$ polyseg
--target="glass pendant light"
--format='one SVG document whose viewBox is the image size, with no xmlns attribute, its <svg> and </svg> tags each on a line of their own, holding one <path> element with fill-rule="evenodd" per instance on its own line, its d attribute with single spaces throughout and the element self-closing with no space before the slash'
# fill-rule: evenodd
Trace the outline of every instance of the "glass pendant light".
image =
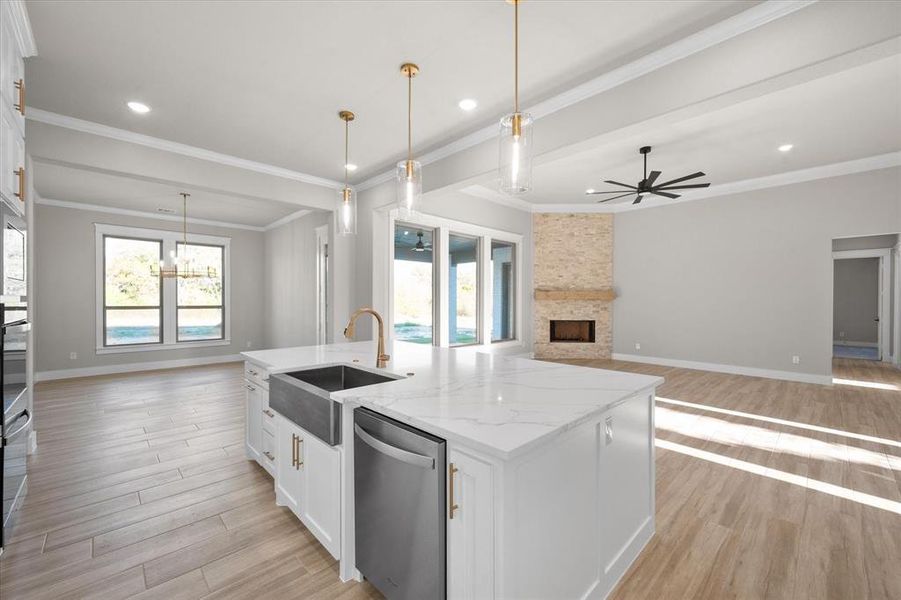
<svg viewBox="0 0 901 600">
<path fill-rule="evenodd" d="M 506 0 L 514 5 L 514 112 L 501 118 L 500 125 L 499 150 L 499 185 L 502 192 L 513 195 L 522 194 L 531 191 L 532 137 L 533 120 L 530 114 L 519 111 L 518 84 L 518 6 L 521 0 Z"/>
<path fill-rule="evenodd" d="M 348 167 L 349 163 L 348 159 L 349 139 L 349 122 L 354 120 L 355 116 L 353 112 L 347 110 L 343 110 L 338 113 L 340 119 L 344 121 L 345 125 L 344 183 L 343 188 L 339 191 L 338 204 L 336 212 L 336 220 L 338 233 L 345 236 L 350 235 L 355 235 L 357 228 L 357 210 L 356 191 L 348 185 Z"/>
<path fill-rule="evenodd" d="M 408 155 L 407 160 L 398 162 L 396 172 L 398 214 L 402 218 L 409 218 L 415 215 L 421 201 L 422 189 L 421 164 L 413 159 L 412 146 L 412 80 L 419 72 L 419 67 L 411 63 L 406 63 L 401 66 L 401 72 L 408 80 Z"/>
</svg>

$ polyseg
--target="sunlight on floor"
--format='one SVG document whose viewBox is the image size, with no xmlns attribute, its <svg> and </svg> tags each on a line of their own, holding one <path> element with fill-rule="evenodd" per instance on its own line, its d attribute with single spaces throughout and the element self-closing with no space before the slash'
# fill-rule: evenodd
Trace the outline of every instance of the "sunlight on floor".
<svg viewBox="0 0 901 600">
<path fill-rule="evenodd" d="M 760 415 L 678 400 L 661 397 L 657 396 L 655 401 L 717 413 L 767 422 L 781 425 L 839 436 L 901 448 L 901 441 L 887 439 L 809 424 Z"/>
<path fill-rule="evenodd" d="M 834 385 L 845 385 L 859 387 L 892 391 L 897 391 L 901 390 L 898 386 L 891 384 L 843 379 L 841 378 L 833 378 L 832 381 Z"/>
<path fill-rule="evenodd" d="M 672 451 L 743 471 L 753 474 L 763 476 L 802 487 L 901 515 L 901 503 L 817 480 L 744 461 L 723 456 L 665 440 L 657 439 L 655 443 L 658 448 Z"/>
</svg>

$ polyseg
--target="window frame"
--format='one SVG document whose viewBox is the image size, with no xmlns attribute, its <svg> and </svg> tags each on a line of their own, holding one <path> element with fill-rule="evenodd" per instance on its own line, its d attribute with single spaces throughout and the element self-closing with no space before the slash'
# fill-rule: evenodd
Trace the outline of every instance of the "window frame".
<svg viewBox="0 0 901 600">
<path fill-rule="evenodd" d="M 439 322 L 438 299 L 440 274 L 438 272 L 439 232 L 431 226 L 418 223 L 413 219 L 394 221 L 394 228 L 400 227 L 412 230 L 417 229 L 430 232 L 432 237 L 431 267 L 432 271 L 431 275 L 432 283 L 431 289 L 432 297 L 432 319 L 431 323 L 432 335 L 432 340 L 430 344 L 421 344 L 425 346 L 438 346 L 439 332 Z M 390 267 L 391 275 L 391 292 L 389 324 L 390 336 L 394 338 L 394 304 L 395 292 L 393 283 L 394 281 L 395 243 L 392 231 Z"/>
<path fill-rule="evenodd" d="M 225 246 L 221 244 L 199 243 L 189 239 L 187 247 L 197 246 L 221 248 L 222 252 L 219 270 L 220 276 L 222 280 L 222 293 L 220 305 L 180 305 L 178 299 L 178 288 L 176 279 L 175 292 L 175 343 L 182 344 L 190 342 L 219 341 L 226 339 L 226 327 L 225 318 L 226 304 L 225 291 L 226 285 Z M 222 335 L 216 338 L 207 338 L 200 340 L 178 340 L 178 321 L 179 309 L 218 309 L 222 311 Z M 176 241 L 175 247 L 177 256 L 177 249 L 179 244 L 185 245 L 183 241 Z"/>
<path fill-rule="evenodd" d="M 105 237 L 116 237 L 161 242 L 161 259 L 167 257 L 183 240 L 183 232 L 95 223 L 95 304 L 96 308 L 95 325 L 96 340 L 95 349 L 96 354 L 105 354 L 182 349 L 210 346 L 231 345 L 230 302 L 231 281 L 230 272 L 230 246 L 231 238 L 190 233 L 188 245 L 208 245 L 223 247 L 223 267 L 222 271 L 223 287 L 222 301 L 223 305 L 223 338 L 177 341 L 177 281 L 173 278 L 161 278 L 161 342 L 117 345 L 106 345 L 105 284 Z"/>
<path fill-rule="evenodd" d="M 484 302 L 482 267 L 482 247 L 480 236 L 469 233 L 462 233 L 454 229 L 448 231 L 447 259 L 446 264 L 449 280 L 449 270 L 451 266 L 450 255 L 450 238 L 453 237 L 471 240 L 475 242 L 476 285 L 476 340 L 468 343 L 450 343 L 450 295 L 453 291 L 448 284 L 448 347 L 457 347 L 476 346 L 484 344 L 482 323 L 485 319 L 484 315 L 485 311 Z"/>
<path fill-rule="evenodd" d="M 374 297 L 382 299 L 376 305 L 383 308 L 389 340 L 394 342 L 394 240 L 396 225 L 401 224 L 433 230 L 434 268 L 433 284 L 436 288 L 433 293 L 434 326 L 433 345 L 441 347 L 481 347 L 498 351 L 508 347 L 521 347 L 523 343 L 523 294 L 522 257 L 523 235 L 422 213 L 412 218 L 399 218 L 397 209 L 392 209 L 384 212 L 384 224 L 381 228 L 385 235 L 382 242 L 374 246 L 376 264 L 381 261 L 380 256 L 387 259 L 384 272 L 387 285 L 379 289 L 374 278 Z M 449 341 L 449 291 L 448 286 L 449 238 L 451 234 L 478 238 L 478 268 L 478 344 L 451 345 Z M 491 341 L 493 279 L 490 272 L 491 240 L 512 244 L 515 258 L 513 268 L 513 289 L 515 297 L 512 304 L 514 331 L 514 339 Z"/>
<path fill-rule="evenodd" d="M 508 338 L 503 338 L 496 340 L 493 337 L 493 321 L 492 327 L 488 328 L 489 336 L 488 343 L 493 344 L 503 344 L 509 342 L 518 340 L 520 334 L 519 329 L 520 325 L 518 311 L 520 310 L 519 305 L 520 284 L 518 280 L 519 276 L 519 249 L 518 245 L 498 238 L 493 238 L 488 245 L 489 254 L 493 251 L 492 244 L 495 240 L 500 243 L 510 245 L 511 249 L 512 270 L 511 271 L 512 285 L 514 297 L 511 307 L 512 315 L 512 336 Z M 493 315 L 493 306 L 494 274 L 491 265 L 493 259 L 490 255 L 487 260 L 489 269 L 489 276 L 491 280 L 491 288 L 492 294 L 489 300 L 492 305 L 492 317 Z"/>
<path fill-rule="evenodd" d="M 100 267 L 102 275 L 101 289 L 102 299 L 101 307 L 102 321 L 102 344 L 105 349 L 113 348 L 117 349 L 141 346 L 149 346 L 158 347 L 164 343 L 164 287 L 162 278 L 159 278 L 159 300 L 156 306 L 145 305 L 137 306 L 108 306 L 106 296 L 106 242 L 108 238 L 156 243 L 159 248 L 159 259 L 162 260 L 164 253 L 162 240 L 143 237 L 106 234 L 100 236 L 101 254 L 102 254 Z M 152 310 L 158 310 L 159 320 L 159 342 L 139 342 L 127 344 L 107 344 L 107 310 Z"/>
</svg>

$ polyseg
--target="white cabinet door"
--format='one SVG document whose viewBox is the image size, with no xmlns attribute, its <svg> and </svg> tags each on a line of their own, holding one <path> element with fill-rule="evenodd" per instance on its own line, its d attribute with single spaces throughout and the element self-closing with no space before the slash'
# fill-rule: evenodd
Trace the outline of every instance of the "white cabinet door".
<svg viewBox="0 0 901 600">
<path fill-rule="evenodd" d="M 300 506 L 300 515 L 303 522 L 331 554 L 336 558 L 340 558 L 340 518 L 341 514 L 340 483 L 341 468 L 339 451 L 313 436 L 304 432 L 301 448 L 302 471 L 304 476 Z"/>
<path fill-rule="evenodd" d="M 246 453 L 248 458 L 261 463 L 262 456 L 261 439 L 262 430 L 261 423 L 261 397 L 260 388 L 245 381 L 245 439 Z"/>
<path fill-rule="evenodd" d="M 13 116 L 12 110 L 3 104 L 0 108 L 0 161 L 2 161 L 2 171 L 0 171 L 0 193 L 7 199 L 8 203 L 14 206 L 19 206 L 22 200 L 15 195 L 19 192 L 19 169 L 24 166 L 24 141 L 18 133 L 12 122 Z"/>
<path fill-rule="evenodd" d="M 451 600 L 466 599 L 481 600 L 494 598 L 494 514 L 492 466 L 459 450 L 450 450 L 448 460 L 448 500 L 449 508 L 447 526 L 448 547 L 447 560 L 447 578 L 448 596 Z"/>
<path fill-rule="evenodd" d="M 300 514 L 300 501 L 302 492 L 303 474 L 300 469 L 299 460 L 300 441 L 302 432 L 291 422 L 277 414 L 276 419 L 276 498 L 278 503 L 289 508 L 296 514 Z"/>
</svg>

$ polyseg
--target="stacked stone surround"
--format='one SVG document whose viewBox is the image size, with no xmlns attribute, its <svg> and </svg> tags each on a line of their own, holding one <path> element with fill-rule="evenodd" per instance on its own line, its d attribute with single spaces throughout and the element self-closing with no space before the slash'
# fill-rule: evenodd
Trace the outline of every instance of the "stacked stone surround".
<svg viewBox="0 0 901 600">
<path fill-rule="evenodd" d="M 533 217 L 532 232 L 534 247 L 533 282 L 535 289 L 576 290 L 611 288 L 613 284 L 613 214 L 579 214 L 535 213 Z M 612 350 L 612 303 L 608 301 L 586 300 L 535 300 L 533 302 L 534 351 L 535 358 L 610 358 Z M 549 343 L 550 319 L 595 320 L 595 343 Z"/>
</svg>

